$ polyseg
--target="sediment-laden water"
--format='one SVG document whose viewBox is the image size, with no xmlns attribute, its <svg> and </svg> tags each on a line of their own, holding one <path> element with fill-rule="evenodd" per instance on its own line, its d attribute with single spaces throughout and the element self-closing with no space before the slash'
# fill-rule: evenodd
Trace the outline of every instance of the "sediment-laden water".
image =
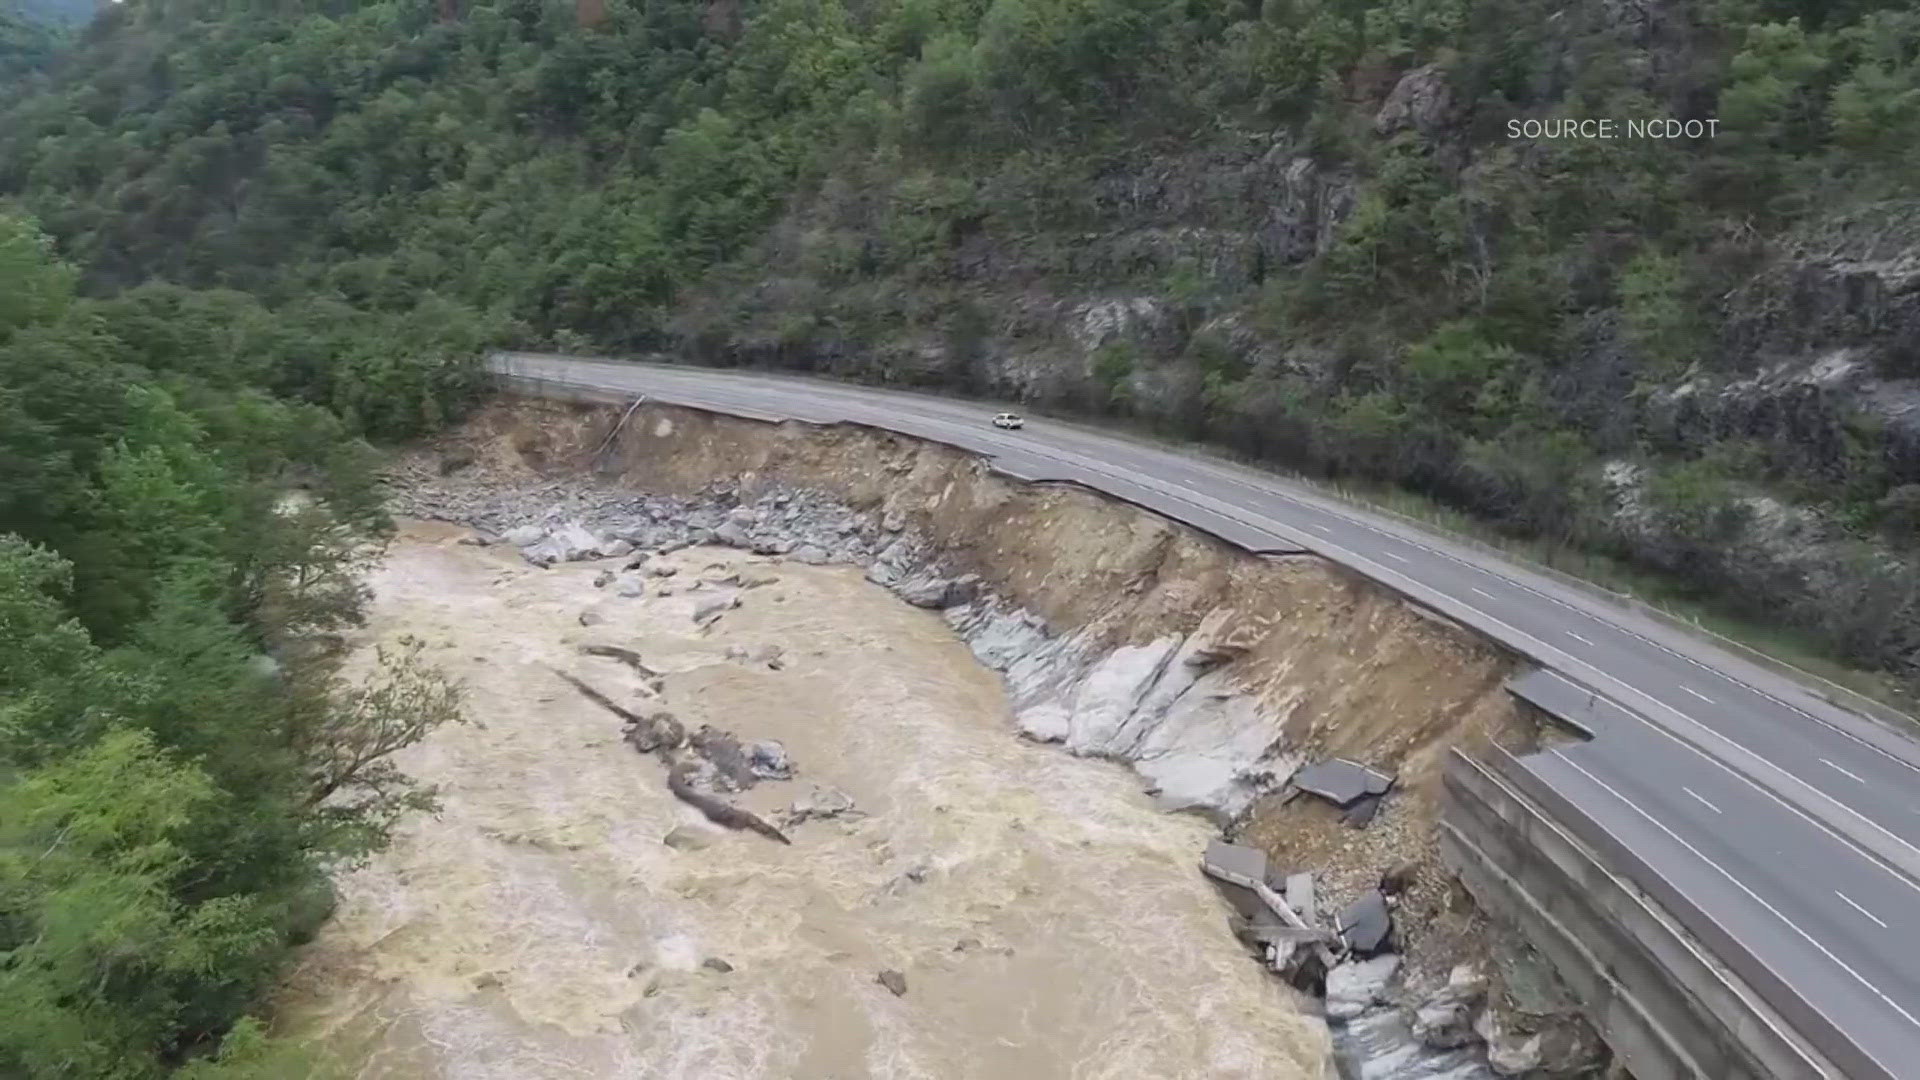
<svg viewBox="0 0 1920 1080">
<path fill-rule="evenodd" d="M 1023 742 L 1013 734 L 1000 684 L 935 615 L 909 607 L 851 569 L 772 563 L 732 551 L 688 549 L 666 559 L 679 573 L 652 583 L 673 595 L 626 598 L 592 585 L 602 562 L 531 568 L 511 549 L 456 546 L 453 528 L 410 525 L 378 574 L 370 641 L 408 633 L 425 638 L 470 688 L 472 725 L 444 729 L 402 755 L 405 770 L 442 788 L 444 812 L 409 822 L 391 849 L 340 881 L 341 904 L 283 994 L 282 1026 L 318 1036 L 360 1077 L 545 1078 L 550 1077 L 813 1078 L 1321 1078 L 1326 1034 L 1225 930 L 1226 909 L 1195 869 L 1210 828 L 1197 819 L 1155 813 L 1129 770 Z M 863 813 L 791 826 L 792 846 L 716 829 L 666 791 L 663 767 L 620 741 L 618 720 L 572 692 L 552 667 L 583 678 L 626 704 L 784 744 L 800 774 L 732 797 L 768 818 L 820 786 L 842 789 Z M 739 571 L 771 577 L 703 632 L 691 618 L 696 603 L 734 587 L 693 582 Z M 578 652 L 583 643 L 632 648 L 664 676 L 656 699 L 639 672 Z M 781 647 L 780 668 L 727 656 L 768 644 Z M 899 996 L 875 978 L 884 969 L 905 976 Z M 662 843 L 678 826 L 695 844 Z"/>
</svg>

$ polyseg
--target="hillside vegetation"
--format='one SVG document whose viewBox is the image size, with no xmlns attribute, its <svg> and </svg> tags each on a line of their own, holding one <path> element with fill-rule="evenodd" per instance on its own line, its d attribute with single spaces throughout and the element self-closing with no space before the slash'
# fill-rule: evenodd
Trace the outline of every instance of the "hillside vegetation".
<svg viewBox="0 0 1920 1080">
<path fill-rule="evenodd" d="M 438 428 L 475 394 L 474 356 L 493 343 L 646 352 L 1020 398 L 1041 407 L 1121 418 L 1321 476 L 1409 491 L 1515 536 L 1660 573 L 1668 587 L 1800 634 L 1827 655 L 1913 681 L 1920 662 L 1920 10 L 1876 0 L 532 0 L 125 0 L 72 30 L 0 12 L 0 544 L 0 1074 L 146 1077 L 192 1061 L 230 1029 L 228 1072 L 299 1075 L 243 1018 L 323 908 L 323 867 L 374 847 L 395 815 L 426 800 L 378 769 L 379 754 L 453 714 L 453 690 L 402 655 L 372 692 L 341 685 L 327 635 L 357 615 L 353 570 L 383 535 L 363 442 Z M 1711 138 L 1513 138 L 1509 120 L 1717 120 Z"/>
<path fill-rule="evenodd" d="M 1874 0 L 1548 3 L 1544 0 L 888 0 L 585 0 L 562 2 L 134 0 L 106 13 L 59 65 L 0 115 L 0 178 L 105 294 L 161 279 L 193 290 L 232 289 L 297 324 L 332 306 L 396 315 L 408 351 L 445 328 L 505 341 L 677 354 L 1020 397 L 1053 408 L 1125 415 L 1318 475 L 1402 486 L 1513 533 L 1663 571 L 1685 591 L 1794 628 L 1845 661 L 1909 675 L 1915 670 L 1915 577 L 1904 555 L 1920 516 L 1920 394 L 1904 388 L 1920 367 L 1912 245 L 1920 236 L 1920 64 L 1920 11 Z M 273 361 L 282 386 L 391 428 L 419 414 L 418 393 L 389 418 L 388 370 L 365 380 Z M 1511 119 L 1716 119 L 1715 138 L 1513 139 Z M 1841 378 L 1801 377 L 1823 355 Z"/>
</svg>

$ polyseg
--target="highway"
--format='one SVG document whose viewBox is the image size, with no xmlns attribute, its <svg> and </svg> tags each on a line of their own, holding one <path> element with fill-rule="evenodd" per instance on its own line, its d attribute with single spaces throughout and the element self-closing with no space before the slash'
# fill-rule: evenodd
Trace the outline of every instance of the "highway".
<svg viewBox="0 0 1920 1080">
<path fill-rule="evenodd" d="M 500 354 L 489 363 L 497 373 L 765 419 L 860 423 L 937 441 L 990 457 L 995 467 L 1017 478 L 1075 482 L 1132 502 L 1256 552 L 1305 549 L 1340 563 L 1491 639 L 1612 702 L 1590 741 L 1524 759 L 1535 776 L 1640 859 L 1649 892 L 1675 898 L 1677 916 L 1755 986 L 1849 1077 L 1920 1077 L 1920 774 L 1920 743 L 1870 718 L 1839 708 L 1800 684 L 1658 620 L 1489 553 L 1270 474 L 1113 434 L 1035 417 L 1017 432 L 990 427 L 997 406 L 799 378 L 524 354 Z"/>
</svg>

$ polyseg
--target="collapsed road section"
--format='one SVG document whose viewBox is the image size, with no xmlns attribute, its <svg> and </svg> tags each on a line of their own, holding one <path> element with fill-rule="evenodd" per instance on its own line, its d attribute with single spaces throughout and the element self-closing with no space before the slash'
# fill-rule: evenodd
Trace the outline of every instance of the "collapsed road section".
<svg viewBox="0 0 1920 1080">
<path fill-rule="evenodd" d="M 1633 857 L 1608 866 L 1650 891 L 1668 893 L 1691 941 L 1741 973 L 1741 994 L 1757 994 L 1825 1064 L 1853 1075 L 1894 1076 L 1920 1049 L 1920 936 L 1900 927 L 1920 865 L 1920 823 L 1897 798 L 1920 769 L 1920 744 L 1887 725 L 1886 710 L 1810 682 L 1646 609 L 1539 570 L 1516 567 L 1497 555 L 1258 473 L 1066 425 L 1032 423 L 1018 433 L 993 431 L 981 406 L 812 381 L 542 357 L 509 356 L 493 364 L 517 386 L 571 397 L 646 392 L 710 409 L 821 422 L 853 422 L 908 433 L 985 454 L 1012 476 L 1076 481 L 1206 531 L 1247 552 L 1290 546 L 1322 554 L 1437 615 L 1550 669 L 1618 708 L 1628 722 L 1580 747 L 1552 749 L 1533 772 L 1572 798 L 1560 806 L 1583 830 L 1605 832 Z M 1839 920 L 1823 876 L 1727 871 L 1727 864 L 1783 866 L 1766 837 L 1791 837 L 1793 862 L 1817 862 L 1846 883 L 1840 898 L 1859 918 Z M 1739 829 L 1723 830 L 1719 800 L 1684 795 L 1708 788 L 1744 810 Z M 1642 798 L 1629 794 L 1649 761 L 1669 774 Z"/>
</svg>

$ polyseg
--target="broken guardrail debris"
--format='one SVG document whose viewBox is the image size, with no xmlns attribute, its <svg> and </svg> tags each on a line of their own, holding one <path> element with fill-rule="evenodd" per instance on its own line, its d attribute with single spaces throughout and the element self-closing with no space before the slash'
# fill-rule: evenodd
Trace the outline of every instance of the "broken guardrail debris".
<svg viewBox="0 0 1920 1080">
<path fill-rule="evenodd" d="M 1334 957 L 1328 943 L 1335 936 L 1314 926 L 1268 885 L 1268 870 L 1266 855 L 1259 850 L 1218 840 L 1211 840 L 1201 863 L 1203 874 L 1249 891 L 1266 909 L 1248 920 L 1247 934 L 1267 947 L 1269 964 L 1277 971 L 1284 971 L 1293 965 L 1304 945 L 1323 972 L 1333 967 Z M 1311 903 L 1311 877 L 1306 875 L 1294 875 L 1308 877 L 1303 892 Z"/>
</svg>

